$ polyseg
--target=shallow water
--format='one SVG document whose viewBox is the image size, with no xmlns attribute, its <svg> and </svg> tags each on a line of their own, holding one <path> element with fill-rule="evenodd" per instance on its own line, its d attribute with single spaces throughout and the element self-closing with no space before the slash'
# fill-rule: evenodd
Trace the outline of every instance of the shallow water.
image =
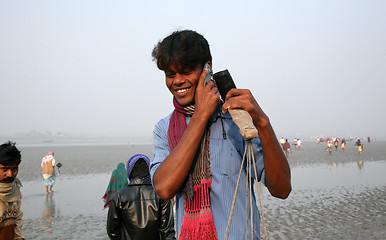
<svg viewBox="0 0 386 240">
<path fill-rule="evenodd" d="M 26 239 L 108 239 L 106 232 L 106 218 L 107 210 L 103 210 L 103 203 L 101 198 L 107 186 L 111 174 L 89 174 L 87 175 L 73 175 L 68 177 L 63 175 L 58 177 L 54 187 L 54 193 L 46 195 L 44 186 L 41 181 L 28 181 L 23 183 L 22 193 L 23 195 L 22 203 L 23 219 L 23 232 Z"/>
<path fill-rule="evenodd" d="M 324 145 L 317 145 L 313 143 L 305 143 L 302 151 L 293 150 L 293 154 L 289 158 L 291 169 L 293 190 L 286 200 L 276 199 L 269 194 L 265 187 L 261 187 L 263 208 L 269 239 L 385 239 L 386 173 L 386 142 L 379 141 L 366 144 L 362 155 L 358 155 L 354 146 L 349 142 L 346 151 L 333 151 L 331 155 L 324 151 Z M 103 210 L 103 203 L 101 198 L 105 191 L 112 171 L 119 162 L 125 162 L 134 153 L 143 153 L 151 157 L 151 145 L 107 145 L 105 146 L 28 146 L 21 147 L 23 158 L 19 176 L 23 183 L 22 192 L 23 196 L 22 205 L 24 226 L 22 231 L 27 239 L 108 239 L 105 228 L 107 210 Z M 62 162 L 63 166 L 54 188 L 55 192 L 47 197 L 41 178 L 40 161 L 47 151 L 54 151 L 57 161 Z M 360 160 L 364 165 L 357 165 Z"/>
</svg>

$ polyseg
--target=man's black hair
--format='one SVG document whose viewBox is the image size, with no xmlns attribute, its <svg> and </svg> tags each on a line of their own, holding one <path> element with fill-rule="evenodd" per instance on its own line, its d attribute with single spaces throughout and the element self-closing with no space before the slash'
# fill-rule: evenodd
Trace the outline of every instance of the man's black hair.
<svg viewBox="0 0 386 240">
<path fill-rule="evenodd" d="M 158 43 L 154 48 L 152 52 L 152 55 L 154 62 L 155 60 L 159 69 L 164 71 L 170 69 L 171 66 L 173 66 L 179 70 L 190 69 L 194 69 L 199 66 L 203 67 L 206 62 L 212 62 L 212 58 L 207 40 L 200 34 L 194 31 L 190 30 L 185 30 L 181 31 L 176 31 L 171 34 Z"/>
<path fill-rule="evenodd" d="M 19 150 L 15 147 L 15 143 L 9 141 L 1 145 L 0 146 L 0 164 L 4 166 L 8 166 L 19 165 L 21 161 L 21 154 Z"/>
<path fill-rule="evenodd" d="M 135 164 L 130 174 L 129 178 L 131 179 L 138 178 L 142 178 L 146 177 L 150 175 L 149 168 L 149 167 L 145 161 L 145 160 L 141 158 Z"/>
</svg>

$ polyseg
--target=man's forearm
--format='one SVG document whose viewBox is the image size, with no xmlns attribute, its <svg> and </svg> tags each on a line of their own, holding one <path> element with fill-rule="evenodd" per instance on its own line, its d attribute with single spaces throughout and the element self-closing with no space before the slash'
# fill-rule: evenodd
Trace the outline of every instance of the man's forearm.
<svg viewBox="0 0 386 240">
<path fill-rule="evenodd" d="M 157 194 L 164 199 L 171 199 L 180 189 L 190 171 L 198 147 L 206 127 L 207 119 L 193 115 L 180 141 L 165 160 L 159 166 L 154 175 L 154 184 Z"/>
<path fill-rule="evenodd" d="M 290 170 L 289 165 L 285 156 L 277 139 L 273 129 L 268 121 L 266 125 L 258 127 L 259 135 L 261 142 L 263 150 L 264 161 L 266 181 L 266 185 L 272 195 L 279 198 L 286 199 L 291 191 L 291 181 Z"/>
</svg>

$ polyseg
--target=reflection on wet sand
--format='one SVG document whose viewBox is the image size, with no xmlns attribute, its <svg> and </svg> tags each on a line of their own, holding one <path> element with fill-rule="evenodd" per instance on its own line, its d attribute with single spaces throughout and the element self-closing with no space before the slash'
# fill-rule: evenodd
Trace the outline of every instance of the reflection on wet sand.
<svg viewBox="0 0 386 240">
<path fill-rule="evenodd" d="M 337 167 L 337 164 L 335 163 L 330 163 L 329 162 L 328 167 L 330 170 Z"/>
<path fill-rule="evenodd" d="M 46 232 L 53 233 L 53 228 L 55 216 L 55 202 L 53 198 L 53 194 L 47 194 L 44 203 L 42 213 L 41 225 L 42 227 Z"/>
<path fill-rule="evenodd" d="M 359 169 L 362 169 L 363 167 L 363 161 L 358 161 L 357 164 Z"/>
<path fill-rule="evenodd" d="M 334 162 L 335 163 L 330 163 L 329 162 L 328 167 L 331 171 L 333 168 L 337 168 L 338 166 L 338 164 Z M 364 166 L 364 162 L 363 161 L 359 161 L 358 160 L 357 165 L 360 171 Z"/>
<path fill-rule="evenodd" d="M 340 164 L 332 164 L 292 168 L 292 176 L 293 190 L 288 199 L 284 200 L 274 199 L 263 187 L 263 210 L 270 239 L 384 239 L 386 232 L 384 226 L 386 217 L 385 212 L 386 200 L 385 196 L 386 188 L 384 179 L 386 166 L 386 161 L 366 162 L 366 168 L 363 162 Z"/>
</svg>

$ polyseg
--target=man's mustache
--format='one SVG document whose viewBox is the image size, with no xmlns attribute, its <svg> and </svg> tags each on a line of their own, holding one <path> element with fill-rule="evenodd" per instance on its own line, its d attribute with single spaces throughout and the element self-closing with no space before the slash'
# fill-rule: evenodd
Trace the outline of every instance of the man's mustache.
<svg viewBox="0 0 386 240">
<path fill-rule="evenodd" d="M 14 181 L 16 179 L 12 177 L 8 177 L 6 178 L 5 178 L 2 180 L 0 182 L 6 183 L 10 183 Z"/>
</svg>

